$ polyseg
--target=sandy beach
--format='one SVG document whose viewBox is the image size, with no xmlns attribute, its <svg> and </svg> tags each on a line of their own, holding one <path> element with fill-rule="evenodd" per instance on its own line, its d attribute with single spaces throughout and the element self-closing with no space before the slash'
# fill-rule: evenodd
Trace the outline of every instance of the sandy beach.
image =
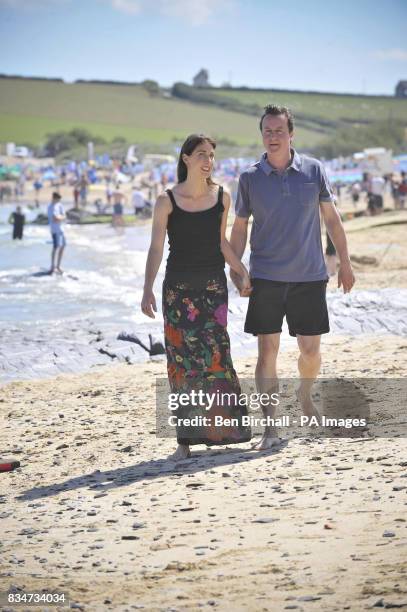
<svg viewBox="0 0 407 612">
<path fill-rule="evenodd" d="M 406 440 L 400 437 L 323 439 L 305 436 L 284 442 L 276 451 L 251 452 L 249 443 L 229 448 L 194 446 L 192 459 L 173 464 L 165 460 L 175 447 L 175 440 L 156 438 L 155 401 L 155 378 L 165 376 L 165 361 L 160 357 L 143 363 L 97 366 L 82 374 L 64 374 L 50 379 L 9 382 L 1 388 L 0 407 L 2 456 L 18 458 L 22 466 L 14 472 L 0 474 L 0 515 L 2 527 L 0 565 L 1 592 L 12 588 L 66 592 L 72 608 L 87 611 L 111 610 L 185 611 L 207 609 L 246 611 L 312 610 L 366 610 L 374 608 L 407 608 L 407 470 Z M 383 333 L 351 335 L 333 333 L 323 339 L 323 378 L 406 378 L 407 336 Z M 358 279 L 357 290 L 406 288 L 405 223 L 347 233 Z M 288 344 L 280 355 L 279 376 L 295 377 L 297 350 Z M 254 376 L 255 355 L 234 359 L 240 377 Z M 4 603 L 2 610 L 17 609 Z"/>
</svg>

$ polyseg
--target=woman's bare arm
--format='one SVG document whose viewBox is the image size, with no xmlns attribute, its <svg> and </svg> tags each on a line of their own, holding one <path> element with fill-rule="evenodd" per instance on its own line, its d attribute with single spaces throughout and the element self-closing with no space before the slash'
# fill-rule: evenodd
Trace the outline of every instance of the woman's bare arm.
<svg viewBox="0 0 407 612">
<path fill-rule="evenodd" d="M 158 197 L 153 214 L 151 241 L 148 253 L 146 265 L 143 297 L 141 305 L 142 312 L 151 318 L 155 318 L 154 311 L 157 312 L 155 297 L 153 291 L 153 285 L 161 263 L 168 221 L 168 217 L 172 210 L 171 202 L 166 194 L 163 194 Z"/>
</svg>

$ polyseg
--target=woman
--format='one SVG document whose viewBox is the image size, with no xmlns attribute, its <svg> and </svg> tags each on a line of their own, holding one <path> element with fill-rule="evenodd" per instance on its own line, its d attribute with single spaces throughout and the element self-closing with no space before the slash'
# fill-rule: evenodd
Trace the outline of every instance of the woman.
<svg viewBox="0 0 407 612">
<path fill-rule="evenodd" d="M 225 260 L 240 277 L 240 295 L 247 295 L 251 292 L 249 273 L 232 250 L 225 236 L 230 196 L 211 179 L 214 162 L 215 142 L 207 136 L 193 134 L 188 137 L 181 148 L 177 170 L 178 185 L 159 196 L 154 210 L 151 243 L 147 259 L 144 292 L 141 306 L 143 313 L 153 318 L 157 308 L 152 287 L 162 259 L 165 236 L 168 231 L 169 249 L 162 296 L 168 374 L 171 392 L 189 392 L 194 389 L 209 393 L 240 393 L 240 388 L 230 355 L 230 345 L 227 330 L 227 284 L 224 270 Z M 249 428 L 203 427 L 194 429 L 177 427 L 178 449 L 170 458 L 178 459 L 190 457 L 189 444 L 221 444 L 245 441 L 251 438 Z M 216 414 L 239 416 L 245 413 L 245 408 L 216 403 L 205 415 L 211 418 Z M 194 415 L 190 405 L 177 416 Z"/>
</svg>

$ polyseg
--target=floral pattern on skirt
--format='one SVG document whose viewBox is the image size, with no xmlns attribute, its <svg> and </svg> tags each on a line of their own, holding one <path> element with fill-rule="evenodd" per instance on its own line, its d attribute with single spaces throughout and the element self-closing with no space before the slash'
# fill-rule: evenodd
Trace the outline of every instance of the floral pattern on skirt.
<svg viewBox="0 0 407 612">
<path fill-rule="evenodd" d="M 227 330 L 228 296 L 225 274 L 210 280 L 199 287 L 189 282 L 164 280 L 162 293 L 167 369 L 171 393 L 189 393 L 193 390 L 213 395 L 216 399 L 209 411 L 203 406 L 188 405 L 179 408 L 173 413 L 179 418 L 190 418 L 201 415 L 211 421 L 211 424 L 188 427 L 176 426 L 178 443 L 189 444 L 230 444 L 251 440 L 251 428 L 241 424 L 241 416 L 247 414 L 247 407 L 233 400 L 240 395 L 241 389 L 231 358 L 229 336 Z M 236 419 L 238 424 L 214 426 L 215 415 Z M 228 401 L 222 394 L 232 394 L 232 399 Z"/>
</svg>

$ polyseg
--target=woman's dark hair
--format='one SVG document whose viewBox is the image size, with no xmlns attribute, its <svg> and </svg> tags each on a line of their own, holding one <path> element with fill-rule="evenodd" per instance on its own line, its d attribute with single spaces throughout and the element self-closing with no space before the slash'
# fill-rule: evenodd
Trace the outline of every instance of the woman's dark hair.
<svg viewBox="0 0 407 612">
<path fill-rule="evenodd" d="M 194 151 L 200 144 L 207 143 L 211 145 L 216 150 L 216 142 L 210 137 L 203 134 L 190 134 L 187 138 L 183 144 L 180 152 L 177 167 L 177 175 L 178 183 L 183 183 L 187 178 L 187 174 L 188 172 L 187 167 L 183 159 L 183 154 L 191 155 Z M 207 180 L 208 184 L 214 184 L 214 183 L 211 177 L 208 177 Z"/>
</svg>

